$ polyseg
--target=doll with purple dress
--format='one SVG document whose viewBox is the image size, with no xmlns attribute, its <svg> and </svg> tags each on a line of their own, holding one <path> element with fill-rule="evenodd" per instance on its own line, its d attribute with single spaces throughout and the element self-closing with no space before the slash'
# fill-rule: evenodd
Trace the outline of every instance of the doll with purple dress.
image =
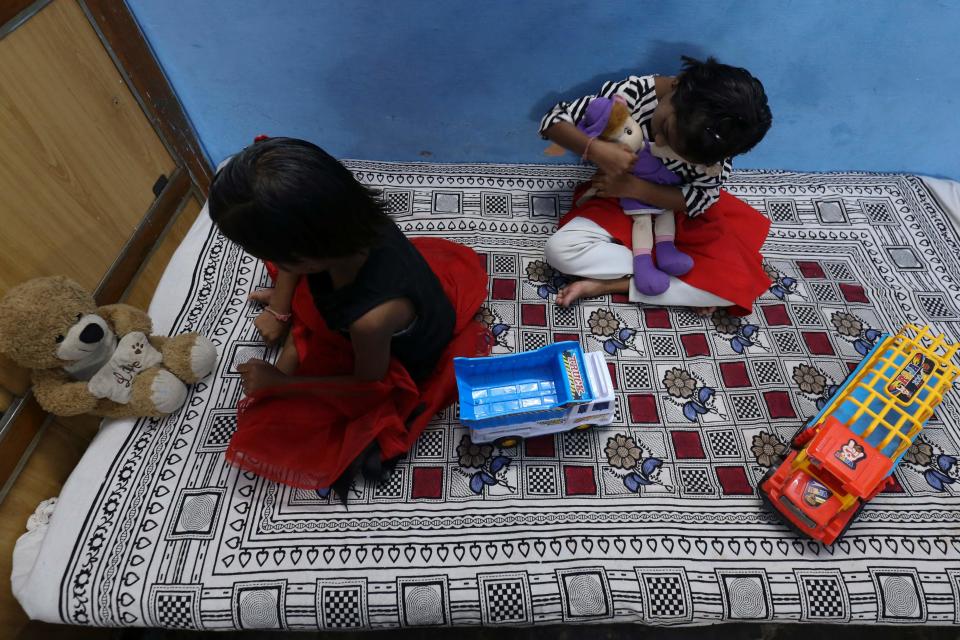
<svg viewBox="0 0 960 640">
<path fill-rule="evenodd" d="M 639 292 L 648 295 L 660 295 L 669 288 L 670 276 L 684 275 L 693 267 L 693 260 L 674 245 L 675 223 L 673 212 L 630 198 L 618 198 L 625 213 L 633 218 L 633 223 L 634 283 Z M 591 141 L 596 138 L 621 144 L 636 153 L 636 161 L 631 171 L 633 175 L 655 184 L 672 185 L 680 184 L 681 178 L 665 167 L 661 159 L 675 157 L 669 148 L 657 145 L 644 138 L 642 128 L 632 117 L 623 99 L 618 96 L 613 98 L 599 97 L 592 99 L 577 127 L 589 136 Z M 596 189 L 589 189 L 577 204 L 596 194 Z"/>
</svg>

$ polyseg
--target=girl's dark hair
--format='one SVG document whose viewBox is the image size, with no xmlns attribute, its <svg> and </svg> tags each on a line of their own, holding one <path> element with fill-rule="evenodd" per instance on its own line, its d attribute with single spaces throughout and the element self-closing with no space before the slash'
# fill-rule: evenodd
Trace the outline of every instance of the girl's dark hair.
<svg viewBox="0 0 960 640">
<path fill-rule="evenodd" d="M 713 164 L 723 159 L 744 153 L 754 147 L 764 136 L 771 126 L 772 117 L 763 85 L 745 69 L 722 64 L 711 57 L 704 62 L 683 56 L 683 69 L 677 77 L 677 85 L 672 97 L 678 131 L 683 147 L 677 151 L 705 164 Z"/>
<path fill-rule="evenodd" d="M 256 142 L 233 157 L 214 177 L 209 198 L 209 211 L 211 218 L 223 234 L 257 258 L 280 263 L 290 263 L 306 258 L 340 258 L 373 246 L 389 219 L 381 202 L 372 191 L 360 184 L 348 169 L 316 145 L 299 139 L 276 137 Z"/>
</svg>

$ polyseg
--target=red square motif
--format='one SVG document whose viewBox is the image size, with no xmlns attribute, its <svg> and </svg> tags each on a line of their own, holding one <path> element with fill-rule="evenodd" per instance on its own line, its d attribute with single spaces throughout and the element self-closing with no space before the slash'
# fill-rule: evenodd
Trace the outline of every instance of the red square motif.
<svg viewBox="0 0 960 640">
<path fill-rule="evenodd" d="M 724 495 L 749 495 L 753 494 L 753 489 L 749 482 L 744 468 L 739 466 L 726 466 L 715 468 L 716 475 Z"/>
<path fill-rule="evenodd" d="M 767 406 L 770 417 L 774 419 L 781 418 L 793 418 L 797 416 L 791 402 L 788 392 L 778 391 L 770 391 L 763 394 L 765 403 Z"/>
<path fill-rule="evenodd" d="M 513 279 L 499 278 L 494 278 L 492 285 L 491 298 L 497 300 L 515 300 L 517 292 L 517 281 Z"/>
<path fill-rule="evenodd" d="M 669 313 L 666 309 L 644 309 L 644 314 L 646 326 L 649 328 L 662 328 L 667 329 L 671 328 L 671 325 Z"/>
<path fill-rule="evenodd" d="M 752 386 L 747 370 L 745 362 L 741 361 L 720 363 L 720 370 L 723 381 L 726 388 L 740 388 Z"/>
<path fill-rule="evenodd" d="M 803 332 L 802 335 L 810 354 L 815 355 L 834 355 L 834 350 L 827 333 L 823 332 Z"/>
<path fill-rule="evenodd" d="M 710 355 L 710 348 L 705 334 L 687 334 L 681 336 L 681 342 L 684 348 L 687 357 L 704 356 Z"/>
<path fill-rule="evenodd" d="M 607 362 L 607 365 L 611 378 L 612 385 L 614 390 L 619 390 L 617 371 L 615 364 Z"/>
<path fill-rule="evenodd" d="M 657 408 L 655 396 L 648 394 L 632 394 L 628 397 L 628 401 L 630 412 L 631 422 L 635 424 L 660 424 Z"/>
<path fill-rule="evenodd" d="M 776 304 L 772 305 L 766 305 L 761 307 L 768 326 L 788 326 L 792 324 L 785 305 L 781 304 Z"/>
<path fill-rule="evenodd" d="M 671 438 L 673 442 L 676 457 L 679 459 L 687 459 L 694 458 L 701 459 L 706 458 L 699 433 L 691 431 L 671 431 Z"/>
<path fill-rule="evenodd" d="M 538 304 L 523 304 L 521 307 L 521 324 L 528 326 L 546 326 L 546 305 Z"/>
<path fill-rule="evenodd" d="M 556 457 L 555 440 L 555 436 L 551 434 L 525 440 L 524 443 L 527 457 Z"/>
<path fill-rule="evenodd" d="M 415 467 L 413 470 L 412 483 L 412 498 L 417 499 L 438 499 L 442 498 L 442 486 L 443 482 L 442 469 L 438 467 Z"/>
<path fill-rule="evenodd" d="M 563 465 L 566 491 L 566 495 L 595 495 L 597 491 L 593 467 L 579 466 L 571 466 Z"/>
<path fill-rule="evenodd" d="M 881 493 L 897 494 L 901 494 L 906 492 L 899 482 L 895 475 L 888 476 L 888 484 Z"/>
<path fill-rule="evenodd" d="M 868 303 L 869 301 L 862 286 L 854 284 L 840 284 L 839 287 L 843 296 L 848 302 L 861 303 Z"/>
<path fill-rule="evenodd" d="M 625 304 L 629 303 L 629 298 L 626 294 L 622 294 L 616 293 L 618 294 L 611 294 L 611 303 L 616 304 Z"/>
<path fill-rule="evenodd" d="M 810 279 L 820 279 L 825 278 L 825 272 L 819 263 L 807 261 L 797 261 L 797 265 L 804 277 Z"/>
<path fill-rule="evenodd" d="M 554 342 L 560 342 L 567 341 L 580 342 L 580 335 L 575 333 L 554 333 Z"/>
</svg>

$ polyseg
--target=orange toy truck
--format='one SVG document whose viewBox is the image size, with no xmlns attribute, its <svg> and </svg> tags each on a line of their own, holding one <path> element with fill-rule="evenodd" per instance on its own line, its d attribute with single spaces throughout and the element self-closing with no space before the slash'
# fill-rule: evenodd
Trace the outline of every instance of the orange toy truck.
<svg viewBox="0 0 960 640">
<path fill-rule="evenodd" d="M 929 329 L 908 325 L 896 335 L 884 334 L 823 409 L 793 437 L 788 455 L 779 465 L 774 465 L 759 483 L 760 496 L 791 528 L 825 544 L 832 544 L 845 532 L 865 504 L 893 482 L 891 475 L 904 454 L 914 441 L 960 371 L 952 361 L 960 346 L 947 343 L 942 335 L 933 337 Z"/>
</svg>

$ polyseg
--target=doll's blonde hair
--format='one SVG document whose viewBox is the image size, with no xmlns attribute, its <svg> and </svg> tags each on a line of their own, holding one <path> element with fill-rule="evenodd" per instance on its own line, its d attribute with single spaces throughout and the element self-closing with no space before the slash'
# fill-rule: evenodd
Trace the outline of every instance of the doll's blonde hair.
<svg viewBox="0 0 960 640">
<path fill-rule="evenodd" d="M 611 138 L 615 137 L 614 133 L 621 127 L 630 115 L 630 111 L 624 102 L 620 100 L 615 100 L 612 106 L 607 124 L 600 137 L 603 138 Z"/>
</svg>

